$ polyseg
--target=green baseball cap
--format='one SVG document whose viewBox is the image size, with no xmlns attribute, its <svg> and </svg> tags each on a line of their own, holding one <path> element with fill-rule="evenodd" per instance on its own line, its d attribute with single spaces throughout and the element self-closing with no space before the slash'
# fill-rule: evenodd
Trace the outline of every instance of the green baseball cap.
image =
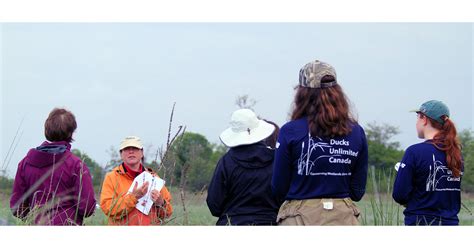
<svg viewBox="0 0 474 248">
<path fill-rule="evenodd" d="M 445 121 L 442 118 L 442 116 L 446 116 L 449 117 L 450 115 L 449 109 L 448 109 L 447 105 L 440 101 L 436 100 L 431 100 L 422 104 L 418 109 L 410 111 L 411 112 L 418 112 L 423 114 L 427 116 L 441 124 L 444 124 Z"/>
</svg>

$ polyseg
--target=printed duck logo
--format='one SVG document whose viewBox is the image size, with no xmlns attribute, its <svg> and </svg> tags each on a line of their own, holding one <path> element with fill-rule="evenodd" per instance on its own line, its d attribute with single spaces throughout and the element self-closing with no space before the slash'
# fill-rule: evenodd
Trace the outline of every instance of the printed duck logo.
<svg viewBox="0 0 474 248">
<path fill-rule="evenodd" d="M 302 151 L 299 159 L 298 160 L 298 169 L 297 173 L 300 175 L 306 175 L 306 176 L 310 175 L 313 167 L 318 159 L 326 157 L 331 157 L 331 155 L 324 155 L 320 156 L 313 161 L 310 160 L 311 155 L 315 150 L 319 148 L 323 152 L 325 152 L 325 148 L 332 148 L 332 146 L 325 142 L 321 142 L 323 141 L 321 138 L 317 137 L 315 138 L 319 139 L 319 142 L 315 142 L 311 137 L 309 133 L 309 135 L 308 144 L 306 148 L 306 154 L 305 151 L 305 142 L 302 143 L 301 151 Z M 336 155 L 334 156 L 338 156 L 340 155 Z"/>
<path fill-rule="evenodd" d="M 444 166 L 442 162 L 438 160 L 436 160 L 434 153 L 433 156 L 433 165 L 430 165 L 430 172 L 426 182 L 426 191 L 442 191 L 446 189 L 442 189 L 438 188 L 438 183 L 439 183 L 441 179 L 449 177 L 451 175 L 451 171 L 445 166 Z M 442 177 L 437 174 L 442 173 Z"/>
</svg>

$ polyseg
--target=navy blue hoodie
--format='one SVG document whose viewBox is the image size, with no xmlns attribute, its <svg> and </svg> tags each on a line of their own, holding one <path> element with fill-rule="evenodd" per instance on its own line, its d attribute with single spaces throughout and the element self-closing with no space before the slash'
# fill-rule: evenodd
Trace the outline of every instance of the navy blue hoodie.
<svg viewBox="0 0 474 248">
<path fill-rule="evenodd" d="M 220 160 L 217 165 L 211 182 L 208 189 L 207 204 L 213 216 L 219 217 L 216 225 L 275 225 L 279 206 L 277 200 L 272 196 L 270 183 L 272 176 L 272 165 L 275 152 L 260 142 L 255 144 L 235 147 L 230 149 Z"/>
<path fill-rule="evenodd" d="M 396 202 L 407 206 L 404 211 L 405 219 L 405 225 L 458 225 L 459 221 L 457 215 L 459 213 L 461 204 L 461 177 L 454 177 L 451 170 L 447 167 L 445 152 L 438 150 L 428 139 L 428 141 L 410 146 L 406 151 L 400 165 L 394 184 L 393 197 Z"/>
</svg>

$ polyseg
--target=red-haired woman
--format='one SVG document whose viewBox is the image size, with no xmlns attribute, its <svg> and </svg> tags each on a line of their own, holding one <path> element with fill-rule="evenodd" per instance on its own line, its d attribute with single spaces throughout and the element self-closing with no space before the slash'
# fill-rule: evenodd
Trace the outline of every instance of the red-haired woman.
<svg viewBox="0 0 474 248">
<path fill-rule="evenodd" d="M 338 84 L 334 68 L 326 63 L 317 60 L 307 64 L 300 70 L 299 79 L 291 120 L 281 128 L 276 148 L 272 185 L 272 190 L 281 201 L 285 200 L 279 211 L 277 222 L 281 225 L 358 225 L 359 210 L 352 201 L 358 201 L 364 196 L 367 177 L 367 143 L 364 130 L 351 115 L 347 98 Z"/>
<path fill-rule="evenodd" d="M 454 123 L 449 118 L 450 114 L 447 106 L 442 101 L 432 100 L 422 104 L 420 108 L 414 111 L 417 115 L 416 129 L 419 137 L 426 141 L 411 146 L 407 149 L 401 162 L 396 164 L 398 171 L 394 185 L 393 198 L 397 203 L 407 206 L 404 212 L 405 218 L 405 225 L 458 225 L 459 221 L 457 215 L 460 211 L 461 199 L 460 193 L 461 179 L 463 171 L 463 161 L 461 153 L 461 148 Z"/>
</svg>

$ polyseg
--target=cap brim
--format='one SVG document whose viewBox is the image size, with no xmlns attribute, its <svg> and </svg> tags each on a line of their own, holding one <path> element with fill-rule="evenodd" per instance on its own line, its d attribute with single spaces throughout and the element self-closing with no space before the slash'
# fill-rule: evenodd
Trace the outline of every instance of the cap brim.
<svg viewBox="0 0 474 248">
<path fill-rule="evenodd" d="M 259 120 L 259 124 L 258 127 L 254 129 L 249 133 L 245 131 L 243 132 L 234 132 L 230 127 L 222 132 L 219 137 L 222 142 L 228 147 L 234 147 L 242 145 L 247 145 L 256 143 L 268 137 L 272 134 L 276 127 L 262 120 Z"/>
<path fill-rule="evenodd" d="M 414 109 L 416 110 L 411 110 L 408 112 L 422 112 L 418 109 Z"/>
<path fill-rule="evenodd" d="M 133 147 L 138 149 L 142 149 L 144 148 L 138 145 L 128 144 L 123 146 L 121 147 L 120 147 L 119 151 L 120 151 L 128 147 Z"/>
</svg>

